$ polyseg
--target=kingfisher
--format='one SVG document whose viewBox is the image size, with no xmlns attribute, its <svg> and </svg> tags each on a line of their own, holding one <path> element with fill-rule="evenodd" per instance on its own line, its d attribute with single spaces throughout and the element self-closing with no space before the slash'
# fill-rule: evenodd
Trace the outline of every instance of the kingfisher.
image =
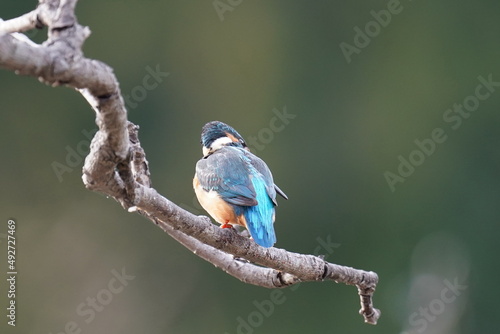
<svg viewBox="0 0 500 334">
<path fill-rule="evenodd" d="M 203 208 L 224 228 L 229 228 L 235 225 L 241 225 L 247 229 L 255 242 L 264 247 L 272 247 L 276 242 L 276 237 L 274 229 L 276 198 L 276 193 L 288 200 L 288 196 L 275 184 L 270 170 L 264 161 L 251 152 L 242 136 L 230 126 L 220 121 L 213 121 L 202 126 L 201 139 L 203 157 L 197 162 L 193 185 L 198 200 Z"/>
</svg>

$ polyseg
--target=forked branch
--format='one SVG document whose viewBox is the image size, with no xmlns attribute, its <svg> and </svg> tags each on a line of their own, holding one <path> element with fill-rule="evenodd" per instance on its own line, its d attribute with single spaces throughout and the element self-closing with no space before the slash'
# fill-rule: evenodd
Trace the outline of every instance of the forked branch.
<svg viewBox="0 0 500 334">
<path fill-rule="evenodd" d="M 85 58 L 82 52 L 82 45 L 90 33 L 89 29 L 78 24 L 74 12 L 77 0 L 40 0 L 39 6 L 32 12 L 11 20 L 0 22 L 0 66 L 19 74 L 33 76 L 50 85 L 66 85 L 79 91 L 94 109 L 98 130 L 91 143 L 90 151 L 83 168 L 83 182 L 87 188 L 111 196 L 130 212 L 136 211 L 150 220 L 194 253 L 244 282 L 268 288 L 281 288 L 301 282 L 329 280 L 356 286 L 360 297 L 361 313 L 367 323 L 376 324 L 381 312 L 374 308 L 372 300 L 378 280 L 376 273 L 333 264 L 317 256 L 294 253 L 279 248 L 263 248 L 248 238 L 239 234 L 233 229 L 220 229 L 205 216 L 196 216 L 176 205 L 158 193 L 151 185 L 147 160 L 138 138 L 138 126 L 128 122 L 126 109 L 117 80 L 111 68 L 102 62 Z M 35 44 L 19 32 L 42 26 L 48 26 L 48 39 L 41 45 Z"/>
</svg>

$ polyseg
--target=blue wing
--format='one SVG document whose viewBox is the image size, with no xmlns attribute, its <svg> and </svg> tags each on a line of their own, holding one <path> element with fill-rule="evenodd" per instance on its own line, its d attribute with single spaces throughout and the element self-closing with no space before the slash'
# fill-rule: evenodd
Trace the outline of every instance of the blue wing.
<svg viewBox="0 0 500 334">
<path fill-rule="evenodd" d="M 214 190 L 227 202 L 233 205 L 236 214 L 245 216 L 247 227 L 254 240 L 261 246 L 270 247 L 276 242 L 276 238 L 273 225 L 276 201 L 276 192 L 271 173 L 265 163 L 259 158 L 244 149 L 232 147 L 224 147 L 198 162 L 196 169 L 197 176 L 201 186 L 207 191 Z"/>
<path fill-rule="evenodd" d="M 244 160 L 238 149 L 229 147 L 218 150 L 209 156 L 198 161 L 196 168 L 196 173 L 201 186 L 207 191 L 214 190 L 227 202 L 234 205 L 243 206 L 252 206 L 257 205 L 256 194 L 255 190 L 249 176 L 248 164 Z"/>
<path fill-rule="evenodd" d="M 271 172 L 268 167 L 263 160 L 246 150 L 246 154 L 250 159 L 252 165 L 257 171 L 261 173 L 265 180 L 267 192 L 276 207 L 278 204 L 276 200 L 276 192 L 285 199 L 288 200 L 287 196 L 278 186 L 274 184 L 273 178 Z"/>
</svg>

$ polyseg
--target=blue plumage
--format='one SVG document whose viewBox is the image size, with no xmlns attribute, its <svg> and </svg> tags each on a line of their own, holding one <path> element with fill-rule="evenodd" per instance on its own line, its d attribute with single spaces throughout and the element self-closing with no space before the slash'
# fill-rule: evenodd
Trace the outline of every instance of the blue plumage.
<svg viewBox="0 0 500 334">
<path fill-rule="evenodd" d="M 255 242 L 264 247 L 272 247 L 276 241 L 274 229 L 275 206 L 277 205 L 276 192 L 287 199 L 286 195 L 275 185 L 270 170 L 264 162 L 249 151 L 243 138 L 233 129 L 224 123 L 215 121 L 206 124 L 202 131 L 202 141 L 204 156 L 196 165 L 196 172 L 193 185 L 200 204 L 224 227 L 237 224 L 247 228 Z"/>
<path fill-rule="evenodd" d="M 266 184 L 260 176 L 252 177 L 252 183 L 257 194 L 256 199 L 258 203 L 256 206 L 244 207 L 244 215 L 246 219 L 248 230 L 255 241 L 260 245 L 264 247 L 272 247 L 276 242 L 276 238 L 273 224 L 274 222 L 274 216 L 275 212 L 274 205 L 266 190 Z"/>
</svg>

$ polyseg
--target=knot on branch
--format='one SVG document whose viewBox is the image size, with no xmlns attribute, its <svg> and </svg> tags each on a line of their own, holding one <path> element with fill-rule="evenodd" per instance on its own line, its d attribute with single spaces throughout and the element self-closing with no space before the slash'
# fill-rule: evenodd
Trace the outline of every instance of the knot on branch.
<svg viewBox="0 0 500 334">
<path fill-rule="evenodd" d="M 283 287 L 287 287 L 301 282 L 301 280 L 297 277 L 288 273 L 282 272 L 277 272 L 276 277 L 276 281 L 274 281 L 276 287 L 282 288 Z"/>
<path fill-rule="evenodd" d="M 60 30 L 72 26 L 76 23 L 76 18 L 74 14 L 74 10 L 76 5 L 77 0 L 40 0 L 38 8 L 38 20 L 45 25 L 53 29 L 58 29 Z"/>
</svg>

